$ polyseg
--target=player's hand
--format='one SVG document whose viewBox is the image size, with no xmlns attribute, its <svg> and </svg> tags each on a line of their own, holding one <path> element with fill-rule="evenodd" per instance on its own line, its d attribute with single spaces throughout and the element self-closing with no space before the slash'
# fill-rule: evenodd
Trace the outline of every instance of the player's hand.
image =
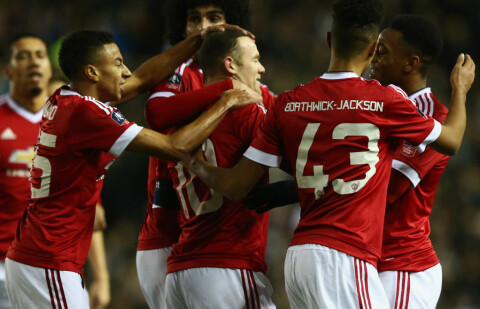
<svg viewBox="0 0 480 309">
<path fill-rule="evenodd" d="M 203 152 L 201 151 L 201 147 L 198 148 L 198 149 L 192 152 L 188 153 L 182 153 L 182 157 L 180 159 L 181 164 L 185 167 L 190 171 L 194 173 L 195 173 L 196 169 L 200 167 L 202 163 L 206 163 L 203 156 Z"/>
<path fill-rule="evenodd" d="M 292 204 L 298 202 L 298 197 L 294 180 L 287 180 L 263 185 L 259 185 L 253 188 L 243 202 L 250 210 L 255 210 L 255 212 L 260 214 L 275 208 Z"/>
<path fill-rule="evenodd" d="M 219 102 L 223 102 L 227 105 L 230 110 L 233 110 L 253 103 L 260 104 L 263 100 L 262 96 L 251 89 L 240 90 L 236 89 L 231 89 L 224 92 Z"/>
<path fill-rule="evenodd" d="M 94 223 L 94 231 L 103 230 L 105 230 L 107 226 L 107 224 L 105 216 L 105 211 L 103 207 L 97 203 L 96 208 Z"/>
<path fill-rule="evenodd" d="M 469 54 L 463 54 L 463 53 L 458 56 L 456 64 L 452 70 L 450 80 L 453 90 L 461 91 L 466 94 L 470 89 L 475 77 L 475 64 Z"/>
<path fill-rule="evenodd" d="M 221 25 L 216 25 L 210 26 L 200 31 L 200 34 L 202 38 L 204 41 L 209 32 L 222 32 L 226 30 L 224 29 L 235 29 L 240 31 L 254 40 L 255 36 L 250 32 L 236 25 L 224 24 L 219 24 Z"/>
<path fill-rule="evenodd" d="M 242 82 L 238 80 L 234 79 L 230 79 L 232 80 L 233 88 L 234 89 L 244 90 L 248 92 L 249 93 L 255 92 L 259 94 L 261 94 L 261 90 L 259 88 L 258 91 L 255 89 L 253 89 L 251 88 Z M 264 107 L 263 101 L 263 97 L 262 96 L 262 101 L 258 103 L 256 103 Z"/>
<path fill-rule="evenodd" d="M 110 303 L 111 299 L 109 279 L 108 278 L 97 278 L 90 286 L 89 291 L 90 309 L 103 309 L 107 307 Z"/>
</svg>

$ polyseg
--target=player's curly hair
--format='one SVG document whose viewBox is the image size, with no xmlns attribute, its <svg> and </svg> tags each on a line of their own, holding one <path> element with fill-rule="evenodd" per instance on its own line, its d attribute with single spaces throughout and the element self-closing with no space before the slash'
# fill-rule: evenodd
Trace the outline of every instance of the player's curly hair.
<svg viewBox="0 0 480 309">
<path fill-rule="evenodd" d="M 422 65 L 421 68 L 421 72 L 425 75 L 428 67 L 438 59 L 442 51 L 443 45 L 443 39 L 440 30 L 430 21 L 424 17 L 417 15 L 402 15 L 395 17 L 390 26 L 390 28 L 401 32 L 404 40 L 409 44 L 413 52 L 420 57 Z"/>
<path fill-rule="evenodd" d="M 66 37 L 62 42 L 59 53 L 59 63 L 62 70 L 66 77 L 71 81 L 78 78 L 86 65 L 95 63 L 95 58 L 99 50 L 104 48 L 105 43 L 106 44 L 114 43 L 112 34 L 102 31 L 95 31 L 86 30 L 75 32 Z"/>
<path fill-rule="evenodd" d="M 372 42 L 377 40 L 380 28 L 385 12 L 384 6 L 381 0 L 336 0 L 333 5 L 334 15 L 333 13 L 332 36 L 332 43 L 338 56 L 345 58 L 349 58 L 356 55 L 361 52 Z"/>
<path fill-rule="evenodd" d="M 185 38 L 185 30 L 187 18 L 187 10 L 202 6 L 213 5 L 222 9 L 225 14 L 226 23 L 237 25 L 243 28 L 248 28 L 250 21 L 250 9 L 249 0 L 169 0 L 166 6 L 167 33 L 166 36 L 170 44 L 174 45 Z"/>
</svg>

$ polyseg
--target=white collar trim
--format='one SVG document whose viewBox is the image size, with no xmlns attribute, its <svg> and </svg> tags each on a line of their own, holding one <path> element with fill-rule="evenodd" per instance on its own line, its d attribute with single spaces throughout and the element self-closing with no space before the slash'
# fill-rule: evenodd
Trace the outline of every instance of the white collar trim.
<svg viewBox="0 0 480 309">
<path fill-rule="evenodd" d="M 9 94 L 7 94 L 6 97 L 6 101 L 10 108 L 15 111 L 19 115 L 32 123 L 38 123 L 41 121 L 43 112 L 43 108 L 38 111 L 39 112 L 33 113 L 21 106 L 13 100 Z M 47 100 L 46 98 L 45 101 Z"/>
<path fill-rule="evenodd" d="M 356 73 L 352 72 L 325 72 L 321 77 L 321 78 L 331 80 L 343 79 L 352 78 L 357 78 L 359 77 Z"/>
</svg>

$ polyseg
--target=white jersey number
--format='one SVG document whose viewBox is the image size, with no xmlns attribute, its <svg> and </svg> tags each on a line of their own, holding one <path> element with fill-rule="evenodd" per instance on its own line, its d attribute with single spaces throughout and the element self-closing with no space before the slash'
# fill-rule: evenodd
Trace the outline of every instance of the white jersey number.
<svg viewBox="0 0 480 309">
<path fill-rule="evenodd" d="M 31 183 L 31 194 L 32 198 L 39 198 L 46 197 L 50 194 L 51 174 L 52 170 L 50 161 L 46 158 L 42 156 L 37 155 L 38 145 L 35 149 L 35 155 L 33 159 L 33 168 L 40 169 L 42 172 L 39 188 L 34 188 Z M 38 144 L 41 145 L 54 148 L 56 145 L 56 140 L 57 136 L 40 131 Z"/>
<path fill-rule="evenodd" d="M 223 200 L 223 196 L 212 189 L 210 189 L 211 198 L 202 202 L 196 193 L 193 181 L 197 176 L 190 171 L 191 177 L 188 181 L 183 171 L 183 166 L 178 162 L 175 167 L 178 176 L 179 184 L 177 190 L 186 218 L 190 218 L 186 198 L 189 201 L 191 208 L 196 215 L 199 215 L 213 212 L 218 210 L 222 206 Z M 211 140 L 207 139 L 202 146 L 202 150 L 208 162 L 216 166 L 217 164 L 214 146 Z M 187 194 L 186 197 L 181 189 L 185 186 Z"/>
<path fill-rule="evenodd" d="M 332 184 L 334 191 L 339 194 L 352 194 L 362 189 L 376 172 L 375 164 L 379 162 L 378 152 L 379 154 L 378 142 L 380 135 L 380 131 L 375 125 L 367 123 L 343 123 L 335 127 L 332 133 L 332 138 L 340 140 L 348 136 L 366 136 L 368 139 L 368 151 L 350 153 L 350 164 L 355 165 L 368 164 L 370 168 L 366 173 L 364 179 L 358 180 L 345 181 L 342 179 L 333 179 Z M 324 188 L 328 185 L 329 179 L 329 175 L 325 174 L 323 165 L 317 165 L 313 166 L 313 176 L 304 176 L 304 171 L 308 158 L 308 153 L 313 143 L 314 138 L 321 125 L 320 123 L 309 123 L 304 131 L 297 155 L 296 168 L 296 175 L 298 187 L 304 189 L 315 188 L 315 200 L 324 195 Z"/>
</svg>

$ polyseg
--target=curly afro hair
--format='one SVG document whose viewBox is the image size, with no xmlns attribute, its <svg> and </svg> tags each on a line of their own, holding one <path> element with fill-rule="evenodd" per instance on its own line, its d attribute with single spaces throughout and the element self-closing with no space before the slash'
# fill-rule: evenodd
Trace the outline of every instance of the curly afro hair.
<svg viewBox="0 0 480 309">
<path fill-rule="evenodd" d="M 400 15 L 395 18 L 390 26 L 390 28 L 401 32 L 404 40 L 410 45 L 414 52 L 420 57 L 422 62 L 425 66 L 422 72 L 426 73 L 426 68 L 438 59 L 442 51 L 443 45 L 443 41 L 441 32 L 434 24 L 424 17 L 416 15 Z"/>
<path fill-rule="evenodd" d="M 166 36 L 170 44 L 174 45 L 185 38 L 185 31 L 187 19 L 187 14 L 188 10 L 201 6 L 215 5 L 224 11 L 227 23 L 237 25 L 243 28 L 248 28 L 250 21 L 250 9 L 249 0 L 169 0 L 166 7 L 167 32 Z"/>
<path fill-rule="evenodd" d="M 333 5 L 334 14 L 333 14 L 332 37 L 332 43 L 336 48 L 338 55 L 345 58 L 351 57 L 363 51 L 371 42 L 375 41 L 378 37 L 380 26 L 385 13 L 384 4 L 379 0 L 336 0 Z"/>
</svg>

